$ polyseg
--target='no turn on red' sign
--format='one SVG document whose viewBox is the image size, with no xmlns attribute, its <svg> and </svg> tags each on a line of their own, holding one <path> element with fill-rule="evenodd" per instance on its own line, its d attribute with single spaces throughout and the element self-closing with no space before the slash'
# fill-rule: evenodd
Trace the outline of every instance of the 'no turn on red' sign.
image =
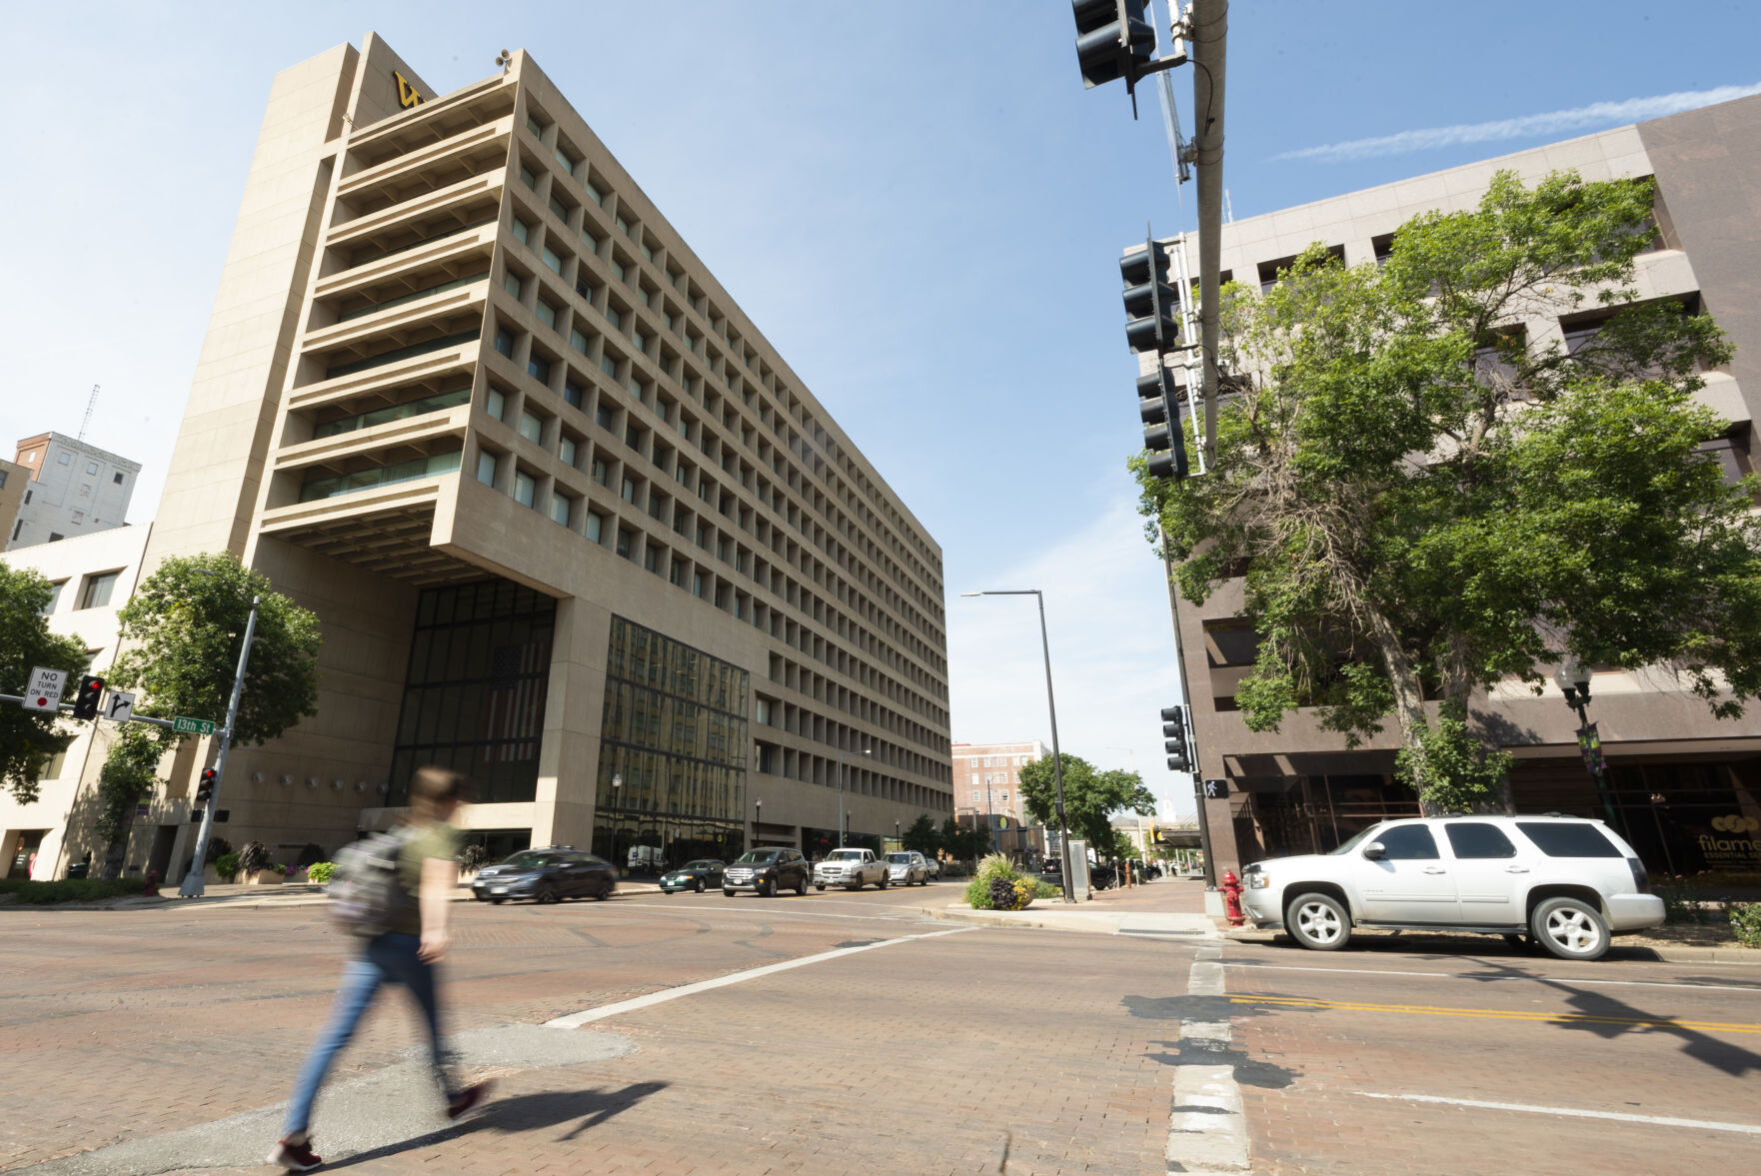
<svg viewBox="0 0 1761 1176">
<path fill-rule="evenodd" d="M 67 671 L 43 667 L 34 667 L 21 703 L 22 710 L 56 714 L 68 677 Z"/>
</svg>

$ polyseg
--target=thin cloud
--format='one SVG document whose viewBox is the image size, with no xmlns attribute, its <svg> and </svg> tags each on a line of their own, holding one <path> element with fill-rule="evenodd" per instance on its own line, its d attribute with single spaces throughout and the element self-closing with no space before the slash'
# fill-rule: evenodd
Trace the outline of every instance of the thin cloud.
<svg viewBox="0 0 1761 1176">
<path fill-rule="evenodd" d="M 1576 108 L 1475 124 L 1465 124 L 1401 132 L 1397 134 L 1310 147 L 1273 156 L 1274 160 L 1315 160 L 1323 162 L 1344 162 L 1486 142 L 1557 135 L 1564 132 L 1600 126 L 1611 126 L 1657 118 L 1761 93 L 1761 83 L 1630 99 L 1617 102 L 1599 102 Z"/>
</svg>

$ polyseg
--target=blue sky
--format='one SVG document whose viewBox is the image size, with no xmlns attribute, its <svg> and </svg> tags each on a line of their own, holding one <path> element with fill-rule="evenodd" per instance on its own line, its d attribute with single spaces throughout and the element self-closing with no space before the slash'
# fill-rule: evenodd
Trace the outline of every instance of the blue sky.
<svg viewBox="0 0 1761 1176">
<path fill-rule="evenodd" d="M 1178 699 L 1172 643 L 1160 570 L 1143 539 L 1123 461 L 1140 444 L 1115 260 L 1126 243 L 1183 228 L 1158 110 L 1149 95 L 1135 124 L 1122 86 L 1082 90 L 1066 0 L 909 0 L 840 4 L 789 0 L 460 4 L 421 3 L 29 5 L 9 9 L 15 59 L 0 86 L 10 113 L 0 208 L 13 231 L 0 303 L 9 369 L 0 403 L 0 439 L 79 429 L 91 385 L 103 387 L 88 438 L 145 464 L 131 522 L 151 519 L 197 356 L 271 79 L 278 70 L 375 29 L 440 92 L 489 75 L 499 48 L 527 48 L 945 549 L 955 740 L 1049 739 L 1032 599 L 961 600 L 971 588 L 1045 589 L 1063 749 L 1109 767 L 1137 765 L 1152 788 L 1192 810 L 1189 785 L 1161 769 L 1158 709 Z M 1237 0 L 1230 13 L 1225 178 L 1235 216 L 1247 216 L 1661 114 L 1723 87 L 1757 87 L 1759 11 L 1745 3 L 1397 3 Z M 1178 70 L 1174 86 L 1190 128 L 1190 72 Z"/>
</svg>

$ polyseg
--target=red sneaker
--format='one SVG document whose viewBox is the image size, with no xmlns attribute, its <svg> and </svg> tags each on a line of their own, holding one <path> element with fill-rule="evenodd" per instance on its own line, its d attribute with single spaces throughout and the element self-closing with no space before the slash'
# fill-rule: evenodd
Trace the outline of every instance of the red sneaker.
<svg viewBox="0 0 1761 1176">
<path fill-rule="evenodd" d="M 278 1165 L 288 1172 L 307 1172 L 318 1168 L 322 1163 L 322 1158 L 312 1151 L 309 1140 L 294 1141 L 294 1137 L 290 1136 L 279 1141 L 275 1148 L 267 1158 L 268 1163 Z"/>
<path fill-rule="evenodd" d="M 493 1081 L 486 1080 L 468 1086 L 454 1096 L 447 1105 L 446 1113 L 448 1120 L 457 1120 L 479 1105 L 487 1096 L 494 1085 Z"/>
</svg>

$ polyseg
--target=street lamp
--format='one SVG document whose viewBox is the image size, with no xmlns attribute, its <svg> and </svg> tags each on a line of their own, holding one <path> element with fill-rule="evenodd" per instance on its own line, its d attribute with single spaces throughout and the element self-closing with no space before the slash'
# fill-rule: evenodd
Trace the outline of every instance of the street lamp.
<svg viewBox="0 0 1761 1176">
<path fill-rule="evenodd" d="M 845 752 L 840 751 L 839 764 L 839 848 L 844 848 L 847 829 L 844 798 L 846 773 L 845 768 Z M 871 755 L 871 749 L 865 747 L 860 753 L 866 757 Z"/>
<path fill-rule="evenodd" d="M 762 799 L 755 797 L 755 816 L 753 826 L 752 844 L 755 844 L 758 833 L 759 826 L 762 822 Z"/>
<path fill-rule="evenodd" d="M 1072 892 L 1072 874 L 1069 854 L 1061 764 L 1055 713 L 1055 703 L 1042 591 L 1035 589 L 1023 590 L 994 590 L 963 593 L 962 597 L 975 597 L 992 595 L 1032 595 L 1037 597 L 1041 627 L 1053 753 L 1056 794 L 1056 815 L 1058 823 L 1061 867 L 1064 901 L 1068 903 L 1076 902 Z"/>
<path fill-rule="evenodd" d="M 1578 740 L 1581 752 L 1606 811 L 1610 828 L 1623 831 L 1606 781 L 1598 731 L 1587 720 L 1587 707 L 1591 700 L 1591 672 L 1568 653 L 1555 673 L 1555 680 L 1561 689 L 1567 703 L 1577 714 L 1579 721 Z"/>
<path fill-rule="evenodd" d="M 204 867 L 218 803 L 218 792 L 233 735 L 259 612 L 260 596 L 253 595 L 223 729 L 219 733 L 217 752 L 213 767 L 213 788 L 209 791 L 188 873 L 180 886 L 179 897 L 200 897 L 205 893 Z M 196 569 L 203 574 L 214 574 L 202 569 Z"/>
</svg>

